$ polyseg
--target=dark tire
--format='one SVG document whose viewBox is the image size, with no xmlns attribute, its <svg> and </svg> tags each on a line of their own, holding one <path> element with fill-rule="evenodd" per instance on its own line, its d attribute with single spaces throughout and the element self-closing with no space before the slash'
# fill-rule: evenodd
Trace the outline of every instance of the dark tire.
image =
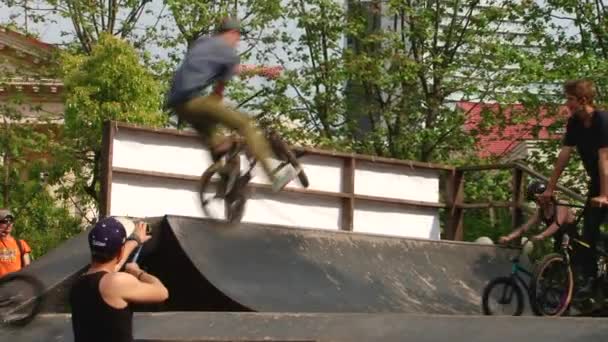
<svg viewBox="0 0 608 342">
<path fill-rule="evenodd" d="M 214 175 L 219 173 L 223 166 L 223 162 L 219 159 L 218 161 L 209 166 L 202 174 L 200 180 L 199 197 L 201 202 L 201 206 L 203 211 L 207 217 L 214 218 L 218 218 L 213 215 L 209 209 L 209 199 L 205 199 L 205 193 L 211 189 L 212 178 Z"/>
<path fill-rule="evenodd" d="M 532 279 L 530 282 L 529 287 L 530 289 L 528 293 L 529 298 L 529 303 L 531 307 L 531 309 L 534 315 L 538 316 L 542 316 L 542 313 L 538 307 L 538 306 L 536 302 L 536 297 L 533 291 L 534 286 L 533 284 L 534 280 Z"/>
<path fill-rule="evenodd" d="M 567 313 L 571 302 L 574 288 L 574 279 L 572 270 L 565 260 L 563 255 L 557 253 L 553 253 L 546 256 L 539 262 L 534 274 L 530 290 L 535 308 L 540 315 L 547 316 L 561 316 Z M 554 279 L 555 272 L 561 272 L 566 279 Z"/>
<path fill-rule="evenodd" d="M 282 160 L 292 165 L 293 169 L 301 169 L 297 176 L 299 181 L 303 187 L 308 188 L 309 186 L 309 180 L 301 164 L 298 159 L 294 153 L 284 141 L 275 133 L 271 133 L 270 137 L 270 141 L 274 152 L 277 157 Z"/>
<path fill-rule="evenodd" d="M 533 314 L 537 316 L 542 316 L 542 314 L 539 309 L 536 303 L 536 298 L 533 291 L 534 287 L 534 278 L 533 276 L 529 279 L 528 288 L 528 292 L 527 290 L 529 304 L 530 304 Z M 532 273 L 534 275 L 539 265 L 539 263 L 537 262 L 533 264 Z"/>
<path fill-rule="evenodd" d="M 213 198 L 223 201 L 224 215 L 225 220 L 231 223 L 240 222 L 243 216 L 247 199 L 247 192 L 246 187 L 249 182 L 250 178 L 249 174 L 242 176 L 240 174 L 240 157 L 235 149 L 227 155 L 226 162 L 219 160 L 209 166 L 201 176 L 199 194 L 200 199 L 203 211 L 206 216 L 215 219 L 219 219 L 219 213 L 214 214 L 209 208 L 211 199 L 205 197 L 205 192 L 211 192 L 212 177 L 217 174 L 220 178 L 216 194 Z"/>
<path fill-rule="evenodd" d="M 241 221 L 244 215 L 246 204 L 247 198 L 243 195 L 239 195 L 231 201 L 225 200 L 225 215 L 228 222 L 233 223 L 237 223 Z"/>
<path fill-rule="evenodd" d="M 13 273 L 0 278 L 0 322 L 6 325 L 23 326 L 31 322 L 41 310 L 43 302 L 44 287 L 41 281 L 30 275 L 19 273 Z"/>
<path fill-rule="evenodd" d="M 490 302 L 496 297 L 500 305 L 511 304 L 515 300 L 516 307 L 511 316 L 519 316 L 523 313 L 524 305 L 524 297 L 521 289 L 511 277 L 498 277 L 489 282 L 484 289 L 482 297 L 482 307 L 484 315 L 495 315 L 496 313 L 491 307 Z"/>
</svg>

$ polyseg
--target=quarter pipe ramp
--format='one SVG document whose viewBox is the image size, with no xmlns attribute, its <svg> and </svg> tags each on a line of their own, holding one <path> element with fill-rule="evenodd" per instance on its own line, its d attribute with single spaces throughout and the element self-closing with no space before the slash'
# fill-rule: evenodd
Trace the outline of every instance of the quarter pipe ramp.
<svg viewBox="0 0 608 342">
<path fill-rule="evenodd" d="M 163 221 L 164 238 L 159 244 L 172 245 L 170 250 L 180 250 L 195 269 L 200 278 L 189 282 L 208 282 L 198 288 L 210 290 L 194 292 L 193 296 L 203 296 L 210 300 L 211 294 L 225 296 L 237 311 L 246 310 L 265 312 L 354 312 L 369 313 L 392 312 L 441 314 L 480 314 L 480 295 L 486 282 L 497 275 L 502 275 L 509 271 L 508 256 L 514 252 L 503 248 L 455 242 L 419 240 L 318 230 L 298 229 L 250 224 L 232 225 L 218 221 L 185 217 L 167 216 Z"/>
</svg>

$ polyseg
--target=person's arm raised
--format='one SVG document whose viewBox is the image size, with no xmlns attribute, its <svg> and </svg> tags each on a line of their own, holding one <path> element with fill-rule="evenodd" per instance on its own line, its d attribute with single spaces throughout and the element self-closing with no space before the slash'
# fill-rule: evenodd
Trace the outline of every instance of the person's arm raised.
<svg viewBox="0 0 608 342">
<path fill-rule="evenodd" d="M 116 292 L 121 298 L 130 303 L 157 303 L 165 301 L 169 298 L 169 293 L 167 289 L 158 278 L 142 270 L 135 263 L 130 263 L 126 265 L 126 272 L 120 272 L 116 276 L 114 288 L 117 292 Z"/>
<path fill-rule="evenodd" d="M 122 258 L 116 266 L 115 271 L 120 271 L 133 251 L 141 245 L 137 241 L 129 240 L 125 244 L 125 249 Z M 143 244 L 148 241 L 151 237 L 146 231 L 147 223 L 143 222 L 137 222 L 135 228 L 133 232 L 134 236 Z"/>
</svg>

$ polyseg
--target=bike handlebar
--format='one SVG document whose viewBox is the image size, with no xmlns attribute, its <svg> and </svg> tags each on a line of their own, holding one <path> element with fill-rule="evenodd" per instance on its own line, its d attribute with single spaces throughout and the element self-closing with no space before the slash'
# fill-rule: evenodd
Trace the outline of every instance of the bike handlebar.
<svg viewBox="0 0 608 342">
<path fill-rule="evenodd" d="M 138 247 L 131 261 L 131 262 L 136 263 L 140 255 L 141 251 L 143 247 L 143 243 L 142 245 Z"/>
<path fill-rule="evenodd" d="M 563 202 L 556 202 L 556 205 L 569 207 L 576 208 L 584 209 L 588 206 L 585 205 L 582 205 L 574 204 Z"/>
</svg>

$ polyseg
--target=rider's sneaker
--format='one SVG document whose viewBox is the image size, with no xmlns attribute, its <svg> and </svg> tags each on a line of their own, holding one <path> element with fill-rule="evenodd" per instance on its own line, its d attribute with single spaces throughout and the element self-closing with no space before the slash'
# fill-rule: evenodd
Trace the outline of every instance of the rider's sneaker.
<svg viewBox="0 0 608 342">
<path fill-rule="evenodd" d="M 282 189 L 296 177 L 299 173 L 301 168 L 295 169 L 292 167 L 286 167 L 281 170 L 275 174 L 274 180 L 272 184 L 272 189 L 275 193 Z"/>
</svg>

